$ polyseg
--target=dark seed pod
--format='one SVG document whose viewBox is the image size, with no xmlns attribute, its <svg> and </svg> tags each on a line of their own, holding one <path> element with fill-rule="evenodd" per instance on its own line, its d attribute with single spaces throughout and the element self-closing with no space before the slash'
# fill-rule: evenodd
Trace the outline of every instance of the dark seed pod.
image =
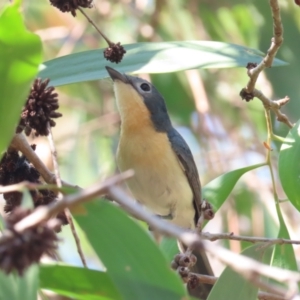
<svg viewBox="0 0 300 300">
<path fill-rule="evenodd" d="M 71 13 L 75 18 L 76 14 L 76 9 L 80 8 L 78 7 L 87 8 L 92 8 L 92 0 L 50 0 L 51 5 L 52 5 L 57 8 L 62 12 L 71 12 Z"/>
<path fill-rule="evenodd" d="M 109 47 L 104 50 L 104 57 L 108 60 L 112 62 L 117 63 L 121 62 L 122 59 L 126 51 L 119 41 L 117 44 L 112 43 Z"/>
<path fill-rule="evenodd" d="M 30 135 L 33 130 L 36 136 L 49 134 L 48 124 L 53 128 L 56 124 L 51 118 L 57 118 L 63 115 L 55 111 L 59 108 L 58 101 L 58 94 L 54 92 L 55 88 L 51 86 L 47 88 L 49 82 L 49 78 L 43 81 L 40 79 L 36 79 L 33 84 L 31 90 L 21 114 L 21 118 L 18 125 L 16 129 L 16 133 L 21 133 L 24 129 L 26 136 Z"/>
<path fill-rule="evenodd" d="M 20 155 L 15 149 L 10 149 L 5 153 L 0 161 L 0 185 L 4 185 L 3 186 L 15 184 L 25 181 L 31 182 L 32 183 L 41 184 L 41 181 L 39 179 L 40 175 L 39 173 L 26 158 L 24 155 Z M 46 189 L 39 190 L 33 189 L 30 192 L 33 202 L 34 207 L 42 205 L 47 205 L 52 202 L 56 202 L 57 200 L 56 194 L 53 191 Z M 20 206 L 22 199 L 22 193 L 15 191 L 17 192 L 12 192 L 4 193 L 3 197 L 6 203 L 3 210 L 7 213 L 11 213 L 15 208 Z M 57 215 L 57 217 L 63 225 L 68 224 L 68 221 L 63 211 Z M 32 149 L 35 151 L 36 145 L 31 145 Z"/>
<path fill-rule="evenodd" d="M 22 219 L 30 214 L 32 210 L 24 209 L 18 206 L 6 219 L 6 229 L 5 233 L 7 237 L 2 243 L 0 247 L 0 268 L 8 274 L 15 269 L 21 276 L 27 268 L 34 263 L 38 263 L 40 260 L 43 254 L 47 254 L 51 256 L 54 256 L 57 246 L 58 238 L 52 228 L 60 221 L 51 222 L 33 227 L 27 229 L 20 234 L 13 229 L 14 225 Z"/>
</svg>

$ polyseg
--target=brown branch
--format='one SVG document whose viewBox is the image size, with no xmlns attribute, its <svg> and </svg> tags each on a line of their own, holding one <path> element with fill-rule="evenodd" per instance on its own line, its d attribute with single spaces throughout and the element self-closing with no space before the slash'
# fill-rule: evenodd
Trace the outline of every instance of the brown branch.
<svg viewBox="0 0 300 300">
<path fill-rule="evenodd" d="M 49 132 L 48 136 L 47 136 L 51 153 L 53 165 L 55 176 L 55 182 L 60 189 L 62 187 L 62 183 L 60 175 L 59 166 L 57 160 L 57 153 L 53 137 L 51 128 L 49 123 L 48 121 L 47 127 Z"/>
<path fill-rule="evenodd" d="M 56 183 L 59 188 L 63 187 L 62 186 L 62 183 L 60 175 L 59 166 L 57 160 L 57 153 L 54 141 L 50 124 L 49 123 L 47 124 L 49 133 L 47 137 L 48 137 L 49 144 L 54 168 Z M 84 267 L 87 268 L 87 264 L 86 261 L 81 245 L 80 240 L 75 227 L 71 213 L 69 209 L 70 208 L 65 208 L 64 211 L 67 220 L 70 226 L 72 234 L 74 238 L 77 250 L 78 253 Z M 58 198 L 60 202 L 62 198 L 62 193 L 58 193 Z"/>
<path fill-rule="evenodd" d="M 287 96 L 280 100 L 271 100 L 266 97 L 263 93 L 255 88 L 258 77 L 263 70 L 272 66 L 273 61 L 280 47 L 283 42 L 283 28 L 280 13 L 280 9 L 277 0 L 269 0 L 269 4 L 271 8 L 272 15 L 273 21 L 273 37 L 271 40 L 271 44 L 268 50 L 266 55 L 260 63 L 256 66 L 252 68 L 248 67 L 247 73 L 249 77 L 249 80 L 245 88 L 244 87 L 240 93 L 242 99 L 249 101 L 255 97 L 261 100 L 266 109 L 269 109 L 273 111 L 277 117 L 277 121 L 285 123 L 288 127 L 292 128 L 293 125 L 285 114 L 281 113 L 280 108 L 290 100 Z"/>
<path fill-rule="evenodd" d="M 25 181 L 19 183 L 6 186 L 4 186 L 0 185 L 0 194 L 8 193 L 10 192 L 19 191 L 21 192 L 27 189 L 31 190 L 40 189 L 45 189 L 45 186 L 43 185 Z M 53 186 L 50 188 L 56 190 L 58 189 L 57 186 Z M 47 187 L 48 189 L 48 186 Z"/>
<path fill-rule="evenodd" d="M 23 153 L 25 156 L 33 165 L 41 175 L 45 182 L 49 184 L 56 184 L 56 176 L 51 172 L 48 169 L 45 165 L 40 159 L 35 152 L 30 146 L 27 140 L 23 134 L 16 134 L 13 138 L 10 146 Z M 80 187 L 76 186 L 75 186 L 68 183 L 64 181 L 62 181 L 62 185 L 64 186 L 78 188 Z"/>
<path fill-rule="evenodd" d="M 268 278 L 273 279 L 279 282 L 285 283 L 288 285 L 288 289 L 285 294 L 296 293 L 296 289 L 295 288 L 300 280 L 300 273 L 287 270 L 277 267 L 273 267 L 262 264 L 251 258 L 234 253 L 224 248 L 215 246 L 210 243 L 205 243 L 203 248 L 207 251 L 214 257 L 215 257 L 241 275 L 246 279 L 255 284 L 259 285 L 253 280 L 259 276 L 264 276 Z M 269 290 L 272 290 L 272 284 L 267 284 Z"/>
<path fill-rule="evenodd" d="M 261 300 L 288 300 L 290 299 L 284 296 L 281 296 L 270 293 L 264 292 L 259 291 L 258 294 L 258 299 Z"/>
<path fill-rule="evenodd" d="M 254 68 L 248 71 L 248 75 L 250 78 L 249 82 L 247 83 L 246 90 L 249 93 L 253 93 L 256 83 L 258 77 L 261 72 L 266 68 L 271 67 L 272 64 L 277 52 L 279 49 L 283 41 L 283 30 L 278 2 L 277 0 L 268 0 L 271 8 L 273 20 L 273 34 L 274 36 L 271 41 L 271 45 L 267 52 L 267 53 L 263 60 Z"/>
<path fill-rule="evenodd" d="M 219 239 L 243 241 L 253 243 L 267 243 L 271 245 L 274 244 L 280 244 L 278 245 L 287 244 L 300 244 L 300 240 L 293 240 L 278 238 L 273 238 L 275 239 L 269 238 L 255 237 L 243 236 L 239 236 L 235 235 L 232 233 L 221 233 L 215 234 L 207 232 L 203 233 L 204 232 L 200 233 L 201 238 L 212 241 L 221 240 Z"/>
<path fill-rule="evenodd" d="M 277 121 L 285 123 L 288 127 L 292 128 L 294 126 L 289 120 L 287 116 L 280 111 L 280 108 L 287 103 L 290 99 L 288 96 L 284 96 L 286 97 L 278 100 L 271 100 L 265 96 L 262 92 L 256 89 L 254 89 L 253 94 L 254 97 L 256 97 L 261 100 L 266 109 L 271 110 L 274 112 L 277 117 Z"/>
<path fill-rule="evenodd" d="M 66 207 L 71 208 L 78 204 L 83 203 L 89 201 L 98 196 L 106 194 L 110 186 L 120 183 L 133 176 L 133 171 L 130 170 L 123 173 L 114 176 L 83 190 L 81 190 L 76 194 L 68 195 L 58 202 L 52 203 L 46 206 L 40 206 L 35 209 L 29 216 L 23 219 L 15 225 L 14 229 L 18 232 L 21 233 L 26 229 L 37 225 L 51 218 L 52 216 L 57 214 L 66 208 Z M 0 245 L 2 240 L 0 239 Z"/>
<path fill-rule="evenodd" d="M 259 291 L 257 297 L 260 300 L 288 300 L 288 298 L 283 295 L 281 295 L 270 293 Z M 201 283 L 213 285 L 216 283 L 219 278 L 217 277 L 212 276 L 208 275 L 204 275 L 195 273 L 190 273 L 190 275 L 195 276 L 198 278 L 200 284 Z"/>
</svg>

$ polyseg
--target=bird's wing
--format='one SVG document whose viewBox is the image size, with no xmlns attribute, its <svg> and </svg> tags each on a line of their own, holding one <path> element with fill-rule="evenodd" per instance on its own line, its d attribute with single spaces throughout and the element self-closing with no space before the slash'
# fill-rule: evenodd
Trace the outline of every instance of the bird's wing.
<svg viewBox="0 0 300 300">
<path fill-rule="evenodd" d="M 202 203 L 201 194 L 201 186 L 197 169 L 193 156 L 189 147 L 185 141 L 179 133 L 173 128 L 168 131 L 168 137 L 171 144 L 173 150 L 177 156 L 182 166 L 191 188 L 193 193 L 193 204 L 195 208 L 195 225 L 196 225 L 200 216 L 201 210 L 201 201 Z"/>
<path fill-rule="evenodd" d="M 168 133 L 168 137 L 171 144 L 173 150 L 176 154 L 182 166 L 187 178 L 193 193 L 193 204 L 195 208 L 195 215 L 194 220 L 196 225 L 198 221 L 200 215 L 202 198 L 201 197 L 201 186 L 199 177 L 196 165 L 191 152 L 187 144 L 180 134 L 173 128 Z M 197 258 L 197 263 L 192 267 L 191 271 L 195 273 L 209 275 L 213 276 L 213 272 L 207 257 L 203 249 L 198 251 L 193 251 L 193 253 Z M 189 292 L 191 295 L 200 299 L 206 299 L 211 291 L 212 286 L 205 284 L 201 284 L 195 289 L 189 289 Z"/>
</svg>

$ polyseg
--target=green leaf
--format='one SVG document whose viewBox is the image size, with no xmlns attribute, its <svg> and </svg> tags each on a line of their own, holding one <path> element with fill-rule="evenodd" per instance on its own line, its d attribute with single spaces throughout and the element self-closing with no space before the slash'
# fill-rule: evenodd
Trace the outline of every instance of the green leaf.
<svg viewBox="0 0 300 300">
<path fill-rule="evenodd" d="M 265 55 L 260 51 L 237 45 L 219 42 L 205 41 L 174 41 L 172 42 L 148 43 L 139 43 L 123 45 L 127 52 L 124 57 L 121 63 L 116 66 L 106 60 L 103 56 L 104 49 L 92 50 L 69 55 L 57 58 L 46 62 L 41 66 L 41 70 L 39 76 L 43 78 L 51 78 L 51 85 L 58 86 L 73 83 L 100 79 L 108 77 L 105 65 L 116 67 L 120 72 L 133 73 L 162 73 L 173 72 L 196 68 L 216 68 L 245 67 L 249 61 L 259 63 Z M 275 59 L 273 66 L 278 66 L 285 65 L 285 62 Z"/>
<path fill-rule="evenodd" d="M 0 299 L 19 300 L 37 300 L 38 278 L 38 265 L 33 265 L 28 269 L 22 277 L 18 276 L 19 275 L 13 274 L 7 275 L 0 271 Z"/>
<path fill-rule="evenodd" d="M 298 271 L 297 262 L 296 263 L 295 253 L 292 245 L 290 244 L 284 244 L 280 245 L 275 245 L 272 260 L 271 265 L 286 269 L 297 271 Z M 287 228 L 280 210 L 280 206 L 279 208 L 277 204 L 277 211 L 279 219 L 280 225 L 279 233 L 278 234 L 278 238 L 289 239 L 290 239 L 289 233 Z"/>
<path fill-rule="evenodd" d="M 281 147 L 279 157 L 279 165 L 278 167 L 279 171 L 279 175 L 282 186 L 288 198 L 298 211 L 300 211 L 300 119 L 295 125 L 289 132 L 284 142 Z"/>
<path fill-rule="evenodd" d="M 216 300 L 223 299 L 238 300 L 242 299 L 249 300 L 257 300 L 258 288 L 252 284 L 230 268 L 226 267 L 215 284 L 214 285 L 208 298 L 208 300 Z M 263 257 L 266 247 L 264 247 L 260 244 L 256 244 L 245 249 L 241 254 L 262 262 Z"/>
<path fill-rule="evenodd" d="M 213 205 L 214 210 L 217 211 L 225 201 L 234 187 L 236 183 L 243 174 L 249 171 L 266 165 L 263 162 L 262 164 L 258 164 L 243 168 L 234 170 L 224 174 L 216 178 L 207 184 L 203 188 L 203 198 Z"/>
<path fill-rule="evenodd" d="M 160 248 L 166 257 L 169 263 L 170 262 L 173 260 L 174 256 L 180 252 L 178 246 L 177 241 L 175 238 L 171 238 L 163 237 L 159 245 Z"/>
<path fill-rule="evenodd" d="M 0 128 L 5 129 L 1 131 L 0 148 L 0 154 L 4 151 L 13 135 L 15 128 L 19 118 L 22 107 L 30 90 L 30 85 L 36 75 L 39 66 L 42 60 L 41 52 L 42 50 L 40 39 L 36 35 L 29 32 L 25 28 L 20 10 L 20 1 L 16 1 L 5 7 L 0 14 L 0 55 L 1 59 L 0 70 L 0 89 L 1 93 L 0 104 Z"/>
<path fill-rule="evenodd" d="M 53 265 L 40 265 L 40 288 L 47 289 L 59 294 L 72 298 L 88 300 L 102 300 L 111 299 L 115 300 L 122 299 L 121 295 L 118 292 L 107 273 L 89 269 L 77 267 L 58 264 Z"/>
<path fill-rule="evenodd" d="M 80 215 L 75 216 L 78 223 L 86 234 L 88 239 L 101 260 L 107 269 L 107 273 L 124 298 L 122 299 L 181 299 L 186 296 L 186 292 L 179 277 L 170 268 L 165 258 L 148 233 L 143 230 L 136 222 L 128 217 L 121 209 L 106 201 L 99 201 L 95 203 L 90 203 L 85 206 L 88 214 L 84 216 Z"/>
</svg>

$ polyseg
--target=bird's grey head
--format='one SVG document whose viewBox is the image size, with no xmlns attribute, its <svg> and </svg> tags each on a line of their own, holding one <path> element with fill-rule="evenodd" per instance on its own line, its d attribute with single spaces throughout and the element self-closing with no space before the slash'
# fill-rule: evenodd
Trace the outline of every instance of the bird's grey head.
<svg viewBox="0 0 300 300">
<path fill-rule="evenodd" d="M 119 81 L 131 87 L 135 90 L 142 100 L 144 104 L 147 108 L 150 114 L 152 122 L 156 130 L 162 132 L 167 132 L 170 128 L 172 126 L 170 120 L 164 100 L 162 96 L 153 85 L 146 80 L 141 78 L 119 73 L 118 71 L 109 67 L 106 67 L 107 71 L 114 82 Z M 129 102 L 129 99 L 125 100 Z"/>
</svg>

